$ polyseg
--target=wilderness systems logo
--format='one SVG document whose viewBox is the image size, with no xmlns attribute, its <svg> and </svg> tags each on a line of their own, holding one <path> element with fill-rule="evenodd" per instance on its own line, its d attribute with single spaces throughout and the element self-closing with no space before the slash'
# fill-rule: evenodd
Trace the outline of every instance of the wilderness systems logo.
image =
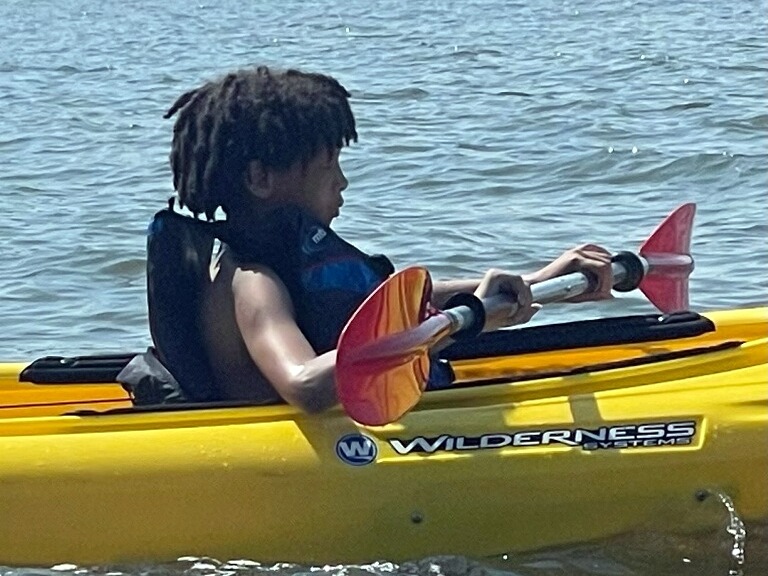
<svg viewBox="0 0 768 576">
<path fill-rule="evenodd" d="M 435 437 L 420 436 L 407 439 L 390 439 L 389 444 L 400 455 L 496 449 L 507 447 L 522 447 L 556 445 L 580 447 L 584 450 L 618 449 L 652 447 L 669 447 L 690 445 L 696 434 L 696 421 L 683 421 L 603 426 L 595 429 L 577 428 L 569 428 L 538 430 L 529 430 L 512 433 L 493 433 L 476 436 L 456 436 L 445 434 Z"/>
<path fill-rule="evenodd" d="M 378 447 L 373 439 L 363 434 L 353 433 L 344 436 L 337 441 L 335 450 L 338 457 L 344 462 L 353 466 L 363 466 L 371 463 L 375 461 L 378 453 Z"/>
</svg>

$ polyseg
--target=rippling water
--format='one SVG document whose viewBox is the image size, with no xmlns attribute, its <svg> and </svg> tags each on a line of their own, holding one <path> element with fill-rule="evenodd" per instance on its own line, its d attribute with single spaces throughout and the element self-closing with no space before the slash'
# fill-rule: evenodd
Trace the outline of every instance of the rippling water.
<svg viewBox="0 0 768 576">
<path fill-rule="evenodd" d="M 172 124 L 160 116 L 181 92 L 231 68 L 259 63 L 324 71 L 337 76 L 352 92 L 361 138 L 345 155 L 344 165 L 351 183 L 337 229 L 365 249 L 388 253 L 398 265 L 425 263 L 440 277 L 480 273 L 491 264 L 526 272 L 574 244 L 595 240 L 614 250 L 635 248 L 665 214 L 684 201 L 699 205 L 694 243 L 697 268 L 692 280 L 692 308 L 703 310 L 767 303 L 768 159 L 767 1 L 717 2 L 647 0 L 419 1 L 390 0 L 219 2 L 80 0 L 6 0 L 0 4 L 0 183 L 4 212 L 0 233 L 0 316 L 3 328 L 0 358 L 11 360 L 41 355 L 136 350 L 148 344 L 144 288 L 144 232 L 147 221 L 172 192 L 167 157 Z M 483 564 L 483 569 L 518 574 L 725 574 L 730 568 L 724 532 L 678 543 L 641 538 Z M 651 310 L 641 296 L 630 294 L 607 303 L 548 307 L 537 322 Z M 131 573 L 217 574 L 262 571 L 257 565 L 180 564 L 135 568 Z M 463 559 L 432 560 L 392 570 L 436 574 L 482 570 Z M 331 573 L 386 572 L 385 566 L 328 568 Z M 757 563 L 752 573 L 768 573 L 768 562 L 748 549 Z M 299 575 L 310 568 L 273 566 L 270 570 Z M 759 526 L 754 550 L 768 546 Z M 702 560 L 684 562 L 691 548 Z M 12 576 L 46 571 L 15 569 Z"/>
<path fill-rule="evenodd" d="M 768 565 L 768 550 L 765 546 L 750 551 L 750 562 L 744 563 L 734 560 L 732 553 L 733 539 L 714 534 L 686 538 L 644 534 L 624 537 L 605 542 L 523 555 L 507 555 L 493 559 L 475 560 L 459 556 L 438 556 L 401 563 L 379 561 L 364 565 L 307 566 L 285 563 L 266 564 L 247 559 L 223 561 L 205 557 L 183 557 L 172 563 L 123 566 L 81 567 L 65 563 L 48 568 L 0 568 L 2 576 L 308 576 L 313 573 L 334 576 L 686 576 L 761 576 Z M 762 526 L 752 540 L 768 542 L 768 526 Z"/>
</svg>

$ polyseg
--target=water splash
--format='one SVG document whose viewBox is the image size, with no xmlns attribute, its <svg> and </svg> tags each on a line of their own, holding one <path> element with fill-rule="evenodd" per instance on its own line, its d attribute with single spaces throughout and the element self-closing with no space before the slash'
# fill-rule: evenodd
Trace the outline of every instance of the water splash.
<svg viewBox="0 0 768 576">
<path fill-rule="evenodd" d="M 717 492 L 716 495 L 725 508 L 728 514 L 728 523 L 725 531 L 733 537 L 733 545 L 731 549 L 730 560 L 730 564 L 728 576 L 743 576 L 743 569 L 745 562 L 745 547 L 747 532 L 744 523 L 737 513 L 734 502 L 730 496 L 724 493 Z"/>
</svg>

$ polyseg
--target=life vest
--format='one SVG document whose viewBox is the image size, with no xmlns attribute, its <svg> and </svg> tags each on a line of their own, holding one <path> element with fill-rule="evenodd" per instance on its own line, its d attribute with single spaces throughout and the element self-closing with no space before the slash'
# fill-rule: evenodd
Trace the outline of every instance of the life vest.
<svg viewBox="0 0 768 576">
<path fill-rule="evenodd" d="M 368 294 L 394 271 L 387 257 L 366 255 L 297 207 L 289 206 L 275 209 L 245 230 L 233 231 L 226 222 L 205 222 L 174 212 L 172 201 L 168 208 L 158 212 L 150 223 L 147 240 L 147 289 L 150 332 L 155 347 L 136 357 L 118 380 L 130 391 L 136 404 L 210 402 L 223 399 L 223 393 L 216 387 L 203 341 L 199 317 L 202 288 L 210 280 L 208 271 L 216 237 L 230 248 L 235 259 L 241 265 L 262 265 L 271 268 L 286 286 L 295 308 L 298 326 L 318 354 L 333 349 L 346 322 Z"/>
<path fill-rule="evenodd" d="M 383 255 L 367 255 L 343 239 L 333 231 L 297 207 L 285 206 L 270 211 L 261 222 L 257 221 L 248 230 L 235 233 L 227 230 L 219 236 L 231 249 L 236 260 L 240 265 L 259 264 L 272 269 L 288 289 L 295 309 L 297 324 L 318 355 L 335 348 L 342 329 L 352 314 L 372 291 L 394 272 L 393 264 Z"/>
<path fill-rule="evenodd" d="M 342 330 L 353 313 L 370 293 L 395 271 L 389 259 L 382 255 L 367 255 L 349 243 L 305 212 L 295 206 L 285 206 L 266 213 L 262 222 L 255 221 L 249 229 L 233 234 L 227 229 L 220 236 L 230 247 L 241 264 L 262 264 L 273 270 L 288 289 L 296 312 L 297 324 L 318 355 L 335 348 Z M 427 385 L 428 390 L 445 388 L 453 383 L 454 375 L 448 362 L 432 357 Z"/>
</svg>

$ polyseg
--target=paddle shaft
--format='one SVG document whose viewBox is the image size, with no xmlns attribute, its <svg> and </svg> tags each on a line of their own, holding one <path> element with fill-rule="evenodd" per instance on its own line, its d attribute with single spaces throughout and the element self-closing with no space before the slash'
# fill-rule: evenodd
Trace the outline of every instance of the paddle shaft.
<svg viewBox="0 0 768 576">
<path fill-rule="evenodd" d="M 531 286 L 533 301 L 542 304 L 560 301 L 577 296 L 591 289 L 594 282 L 587 274 L 579 272 L 569 274 L 547 280 Z M 642 275 L 628 287 L 623 288 L 623 291 L 636 288 L 640 279 L 657 267 L 679 267 L 685 270 L 693 264 L 690 256 L 677 254 L 655 254 L 651 257 L 634 256 L 642 267 Z M 443 311 L 450 321 L 448 336 L 472 326 L 476 321 L 476 311 L 469 306 L 459 306 Z M 513 314 L 518 304 L 507 295 L 495 295 L 481 300 L 486 315 L 493 315 L 502 311 Z M 612 262 L 614 287 L 622 286 L 630 273 L 629 268 L 622 260 Z"/>
<path fill-rule="evenodd" d="M 450 336 L 455 340 L 480 334 L 489 316 L 513 315 L 517 306 L 512 295 L 497 295 L 481 300 L 467 294 L 456 294 L 445 310 L 426 317 L 424 304 L 429 298 L 429 273 L 424 269 L 401 270 L 374 291 L 354 314 L 342 333 L 337 350 L 336 381 L 340 400 L 348 414 L 356 421 L 368 425 L 381 425 L 396 421 L 416 405 L 426 385 L 428 356 Z M 638 253 L 620 252 L 612 258 L 613 290 L 628 291 L 638 288 L 664 314 L 688 309 L 688 277 L 695 266 L 689 252 L 695 205 L 690 203 L 679 206 L 662 221 L 640 247 Z M 572 298 L 590 291 L 595 285 L 588 274 L 576 272 L 536 284 L 531 287 L 533 301 L 542 304 Z M 385 322 L 389 316 L 394 320 L 390 323 Z M 407 290 L 409 283 L 415 289 Z"/>
</svg>

